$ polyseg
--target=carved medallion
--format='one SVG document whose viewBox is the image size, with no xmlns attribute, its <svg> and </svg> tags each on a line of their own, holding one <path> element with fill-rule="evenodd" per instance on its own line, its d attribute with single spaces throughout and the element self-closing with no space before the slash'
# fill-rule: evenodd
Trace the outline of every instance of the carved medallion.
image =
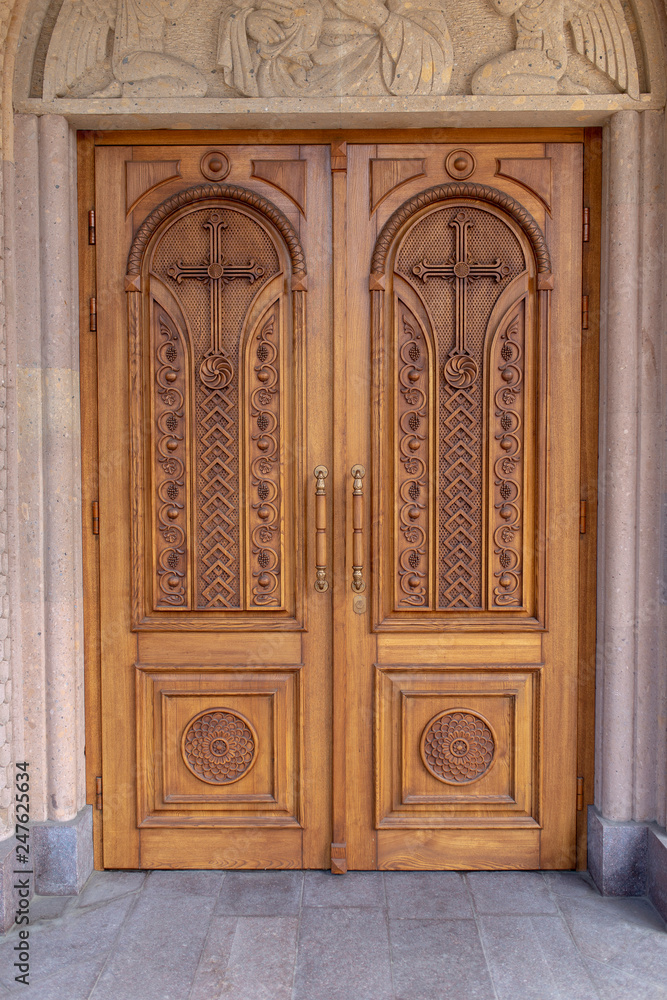
<svg viewBox="0 0 667 1000">
<path fill-rule="evenodd" d="M 206 152 L 202 157 L 200 163 L 200 169 L 203 176 L 210 180 L 218 182 L 224 179 L 229 173 L 231 168 L 228 157 L 221 150 L 215 149 Z"/>
<path fill-rule="evenodd" d="M 215 784 L 228 784 L 237 781 L 251 769 L 256 760 L 258 741 L 256 733 L 248 720 L 238 713 L 227 709 L 217 709 L 203 712 L 193 718 L 187 725 L 182 738 L 182 754 L 185 764 L 194 775 L 204 781 Z"/>
<path fill-rule="evenodd" d="M 450 152 L 445 160 L 445 168 L 450 176 L 456 180 L 464 180 L 470 176 L 474 171 L 476 167 L 475 157 L 465 149 L 457 149 Z"/>
<path fill-rule="evenodd" d="M 456 784 L 467 783 L 477 780 L 488 771 L 494 760 L 496 745 L 489 723 L 477 713 L 468 710 L 454 709 L 437 714 L 427 725 L 422 734 L 420 749 L 423 762 L 432 775 L 445 783 Z"/>
</svg>

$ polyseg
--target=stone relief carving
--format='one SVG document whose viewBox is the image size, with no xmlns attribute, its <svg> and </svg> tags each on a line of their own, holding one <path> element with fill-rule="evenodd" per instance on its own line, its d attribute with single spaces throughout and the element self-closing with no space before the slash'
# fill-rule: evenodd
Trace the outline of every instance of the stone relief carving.
<svg viewBox="0 0 667 1000">
<path fill-rule="evenodd" d="M 447 93 L 453 62 L 453 50 L 441 0 L 306 0 L 231 0 L 221 20 L 218 53 L 218 62 L 228 84 L 246 96 L 285 96 L 345 94 L 379 95 L 389 93 L 397 96 L 440 95 Z"/>
<path fill-rule="evenodd" d="M 449 92 L 498 95 L 626 93 L 635 98 L 639 95 L 639 76 L 633 40 L 621 0 L 64 0 L 57 13 L 44 64 L 43 98 L 276 97 L 377 96 L 442 96 Z"/>
<path fill-rule="evenodd" d="M 566 40 L 566 25 L 570 27 L 575 50 L 632 97 L 639 98 L 639 88 L 637 64 L 633 45 L 620 0 L 488 0 L 501 15 L 514 17 L 517 33 L 515 50 L 501 54 L 478 69 L 472 80 L 472 94 L 578 94 L 591 92 L 585 84 L 568 74 L 569 56 Z"/>
<path fill-rule="evenodd" d="M 205 96 L 207 89 L 205 77 L 198 69 L 179 58 L 164 51 L 164 34 L 166 19 L 180 17 L 190 4 L 189 0 L 65 0 L 59 14 L 49 48 L 45 69 L 45 92 L 49 91 L 55 96 L 64 96 L 83 81 L 84 92 L 76 96 L 121 97 Z M 90 84 L 90 90 L 84 87 L 87 80 Z"/>
</svg>

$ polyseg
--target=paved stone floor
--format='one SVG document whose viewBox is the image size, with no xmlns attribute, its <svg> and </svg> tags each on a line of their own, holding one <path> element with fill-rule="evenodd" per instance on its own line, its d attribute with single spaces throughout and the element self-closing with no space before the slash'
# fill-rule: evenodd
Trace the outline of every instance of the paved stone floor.
<svg viewBox="0 0 667 1000">
<path fill-rule="evenodd" d="M 31 907 L 29 988 L 13 982 L 17 927 L 0 938 L 0 997 L 19 995 L 29 1000 L 300 1000 L 601 1000 L 667 1000 L 667 935 L 664 922 L 646 899 L 602 899 L 585 874 L 493 872 L 352 873 L 342 877 L 323 872 L 159 872 L 95 872 L 78 897 L 35 897 Z"/>
</svg>

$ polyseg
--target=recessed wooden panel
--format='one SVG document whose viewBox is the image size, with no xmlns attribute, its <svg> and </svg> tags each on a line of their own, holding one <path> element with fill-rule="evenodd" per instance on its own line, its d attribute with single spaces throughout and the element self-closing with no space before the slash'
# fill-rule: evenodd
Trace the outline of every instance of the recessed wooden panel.
<svg viewBox="0 0 667 1000">
<path fill-rule="evenodd" d="M 302 215 L 306 216 L 307 178 L 307 163 L 303 160 L 252 160 L 252 176 L 257 177 L 286 194 L 299 209 Z"/>
<path fill-rule="evenodd" d="M 538 793 L 540 725 L 539 710 L 540 664 L 523 670 L 463 671 L 450 668 L 436 669 L 415 665 L 410 669 L 376 668 L 376 758 L 378 783 L 377 828 L 392 827 L 539 826 L 539 797 Z"/>
<path fill-rule="evenodd" d="M 383 200 L 391 193 L 409 181 L 425 174 L 425 160 L 417 158 L 398 158 L 394 159 L 370 159 L 370 210 L 372 214 Z"/>
<path fill-rule="evenodd" d="M 149 162 L 135 161 L 127 161 L 125 165 L 126 175 L 126 211 L 128 215 L 133 211 L 144 196 L 159 186 L 172 179 L 180 176 L 180 160 L 154 160 Z"/>
<path fill-rule="evenodd" d="M 386 388 L 380 396 L 376 419 L 382 422 L 381 447 L 390 426 L 393 434 L 393 456 L 387 453 L 383 468 L 393 470 L 393 483 L 387 475 L 381 483 L 382 511 L 394 511 L 392 585 L 381 578 L 378 599 L 384 613 L 379 624 L 384 627 L 418 610 L 423 627 L 452 620 L 471 624 L 478 614 L 490 623 L 494 615 L 507 614 L 523 624 L 540 617 L 534 598 L 535 536 L 540 485 L 534 461 L 534 441 L 537 428 L 539 372 L 545 358 L 538 356 L 539 335 L 535 297 L 535 259 L 508 206 L 507 215 L 472 198 L 467 203 L 456 197 L 427 208 L 415 197 L 413 222 L 407 206 L 397 212 L 396 236 L 385 258 L 388 284 L 383 292 L 384 312 L 376 310 L 375 355 L 386 367 Z M 391 548 L 384 539 L 378 557 L 388 571 Z"/>
<path fill-rule="evenodd" d="M 550 158 L 527 158 L 502 158 L 497 160 L 497 175 L 511 179 L 536 195 L 543 202 L 546 209 L 551 213 L 552 193 L 552 167 Z"/>
<path fill-rule="evenodd" d="M 298 728 L 300 715 L 299 700 L 299 667 L 281 671 L 223 670 L 162 669 L 137 664 L 138 780 L 139 825 L 143 826 L 298 826 L 297 809 L 299 777 Z"/>
</svg>

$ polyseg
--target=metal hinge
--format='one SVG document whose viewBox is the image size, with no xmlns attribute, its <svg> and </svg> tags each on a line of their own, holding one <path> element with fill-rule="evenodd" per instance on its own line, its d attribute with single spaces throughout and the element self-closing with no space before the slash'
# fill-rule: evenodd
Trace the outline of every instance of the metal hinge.
<svg viewBox="0 0 667 1000">
<path fill-rule="evenodd" d="M 99 502 L 96 500 L 92 502 L 92 531 L 94 535 L 99 535 Z"/>
<path fill-rule="evenodd" d="M 103 807 L 102 776 L 97 776 L 95 780 L 96 792 L 96 809 L 101 811 Z"/>
<path fill-rule="evenodd" d="M 91 297 L 89 305 L 90 305 L 90 324 L 89 326 L 90 332 L 97 332 L 97 306 L 96 297 Z"/>
<path fill-rule="evenodd" d="M 589 330 L 589 295 L 582 295 L 582 330 Z"/>
<path fill-rule="evenodd" d="M 580 509 L 579 528 L 580 534 L 585 534 L 587 529 L 587 501 L 582 499 L 580 502 Z"/>
<path fill-rule="evenodd" d="M 577 788 L 576 805 L 577 811 L 582 811 L 584 802 L 584 778 L 581 776 L 577 776 Z"/>
<path fill-rule="evenodd" d="M 590 207 L 583 207 L 583 242 L 586 243 L 590 241 Z"/>
</svg>

